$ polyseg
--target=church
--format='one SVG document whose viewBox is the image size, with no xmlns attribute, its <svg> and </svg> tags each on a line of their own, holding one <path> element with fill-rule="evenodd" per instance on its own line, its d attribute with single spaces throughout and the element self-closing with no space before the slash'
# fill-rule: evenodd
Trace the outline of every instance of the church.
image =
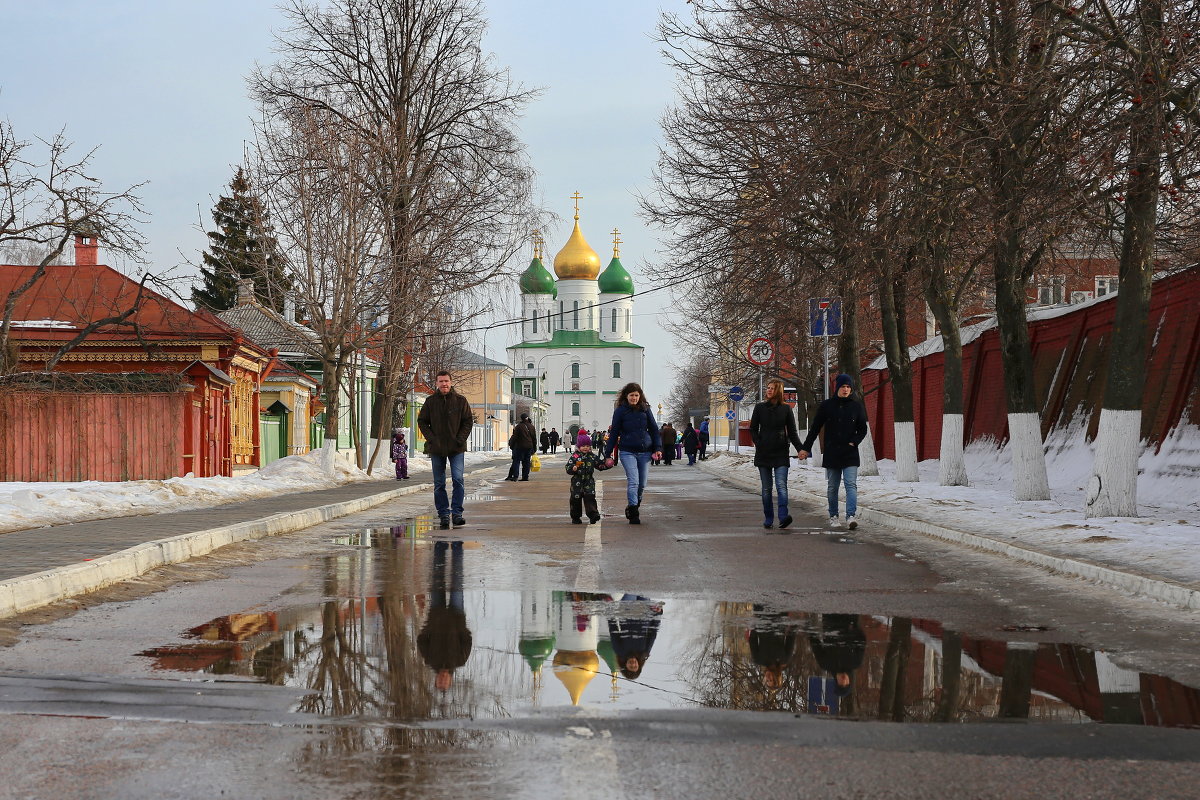
<svg viewBox="0 0 1200 800">
<path fill-rule="evenodd" d="M 543 401 L 549 408 L 544 419 L 534 419 L 536 427 L 568 432 L 584 428 L 590 432 L 610 424 L 617 395 L 628 381 L 643 383 L 645 348 L 633 342 L 633 281 L 619 259 L 619 231 L 613 230 L 613 258 L 602 272 L 600 256 L 589 246 L 580 228 L 577 192 L 573 232 L 553 261 L 554 277 L 542 262 L 542 240 L 535 235 L 533 260 L 519 278 L 522 305 L 521 342 L 508 347 L 510 365 L 514 371 L 513 392 Z"/>
</svg>

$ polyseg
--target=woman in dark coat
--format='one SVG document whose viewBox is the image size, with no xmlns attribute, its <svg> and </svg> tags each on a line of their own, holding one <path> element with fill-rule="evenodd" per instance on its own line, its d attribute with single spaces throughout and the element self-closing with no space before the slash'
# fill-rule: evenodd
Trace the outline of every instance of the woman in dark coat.
<svg viewBox="0 0 1200 800">
<path fill-rule="evenodd" d="M 865 409 L 853 396 L 853 380 L 849 375 L 839 374 L 836 379 L 835 397 L 829 398 L 820 404 L 798 455 L 802 459 L 807 459 L 819 433 L 824 429 L 823 460 L 827 481 L 827 493 L 830 527 L 838 527 L 838 501 L 839 483 L 845 483 L 847 524 L 850 530 L 856 529 L 857 487 L 857 474 L 860 463 L 858 447 L 867 435 L 868 427 Z"/>
<path fill-rule="evenodd" d="M 696 456 L 699 449 L 699 438 L 698 433 L 689 420 L 682 436 L 682 443 L 684 451 L 688 458 L 688 463 L 691 467 L 696 464 Z"/>
<path fill-rule="evenodd" d="M 607 467 L 614 464 L 612 457 L 614 450 L 618 450 L 621 463 L 627 478 L 627 505 L 625 513 L 631 524 L 640 524 L 640 505 L 646 482 L 649 463 L 652 457 L 658 459 L 662 457 L 662 445 L 659 430 L 649 404 L 639 384 L 631 382 L 625 385 L 620 393 L 610 429 L 612 433 L 606 441 L 604 450 Z"/>
<path fill-rule="evenodd" d="M 660 624 L 662 606 L 644 596 L 625 593 L 620 602 L 626 604 L 636 604 L 641 607 L 639 615 L 627 617 L 609 617 L 608 622 L 611 642 L 618 665 L 623 676 L 631 680 L 640 676 L 655 641 Z"/>
<path fill-rule="evenodd" d="M 787 483 L 789 467 L 789 443 L 800 449 L 801 445 L 795 419 L 790 405 L 783 402 L 784 388 L 783 383 L 776 379 L 768 382 L 765 401 L 755 405 L 749 428 L 755 448 L 754 464 L 759 468 L 765 529 L 772 529 L 775 519 L 775 505 L 772 500 L 772 485 L 774 485 L 778 509 L 778 522 L 781 529 L 789 527 L 793 520 L 789 513 Z"/>
</svg>

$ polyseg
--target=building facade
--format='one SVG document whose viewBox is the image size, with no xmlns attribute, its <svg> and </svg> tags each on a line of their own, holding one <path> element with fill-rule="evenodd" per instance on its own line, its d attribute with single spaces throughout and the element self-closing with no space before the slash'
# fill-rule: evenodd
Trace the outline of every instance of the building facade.
<svg viewBox="0 0 1200 800">
<path fill-rule="evenodd" d="M 601 271 L 601 260 L 582 235 L 577 207 L 573 232 L 553 261 L 554 277 L 542 263 L 542 241 L 535 238 L 534 258 L 520 278 L 522 313 L 521 341 L 508 347 L 513 393 L 541 400 L 546 404 L 545 427 L 556 427 L 560 433 L 584 428 L 590 431 L 609 425 L 617 395 L 625 383 L 644 381 L 644 348 L 633 341 L 634 282 L 619 260 L 619 232 L 615 230 L 612 261 Z"/>
</svg>

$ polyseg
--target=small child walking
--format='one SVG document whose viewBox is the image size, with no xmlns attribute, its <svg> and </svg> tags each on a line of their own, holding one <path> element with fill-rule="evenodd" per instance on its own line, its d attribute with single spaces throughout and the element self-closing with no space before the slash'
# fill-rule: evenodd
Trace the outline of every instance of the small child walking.
<svg viewBox="0 0 1200 800">
<path fill-rule="evenodd" d="M 589 521 L 594 524 L 599 521 L 601 515 L 597 504 L 594 471 L 608 469 L 599 453 L 592 453 L 592 444 L 590 436 L 581 432 L 575 440 L 576 452 L 571 455 L 566 465 L 566 472 L 571 475 L 570 513 L 572 524 L 582 524 L 582 518 L 585 508 Z"/>
<path fill-rule="evenodd" d="M 400 428 L 395 428 L 393 432 L 391 443 L 391 458 L 395 463 L 396 480 L 409 479 L 408 468 L 408 450 L 405 436 L 404 429 Z"/>
</svg>

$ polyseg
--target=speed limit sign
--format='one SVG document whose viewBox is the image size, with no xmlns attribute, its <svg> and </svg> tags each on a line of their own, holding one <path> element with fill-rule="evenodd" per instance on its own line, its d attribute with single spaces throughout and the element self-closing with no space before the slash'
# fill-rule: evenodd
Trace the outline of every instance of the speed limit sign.
<svg viewBox="0 0 1200 800">
<path fill-rule="evenodd" d="M 768 364 L 772 361 L 774 354 L 774 347 L 768 339 L 761 337 L 752 340 L 748 346 L 747 355 L 749 361 L 754 364 L 760 366 L 764 366 Z"/>
</svg>

